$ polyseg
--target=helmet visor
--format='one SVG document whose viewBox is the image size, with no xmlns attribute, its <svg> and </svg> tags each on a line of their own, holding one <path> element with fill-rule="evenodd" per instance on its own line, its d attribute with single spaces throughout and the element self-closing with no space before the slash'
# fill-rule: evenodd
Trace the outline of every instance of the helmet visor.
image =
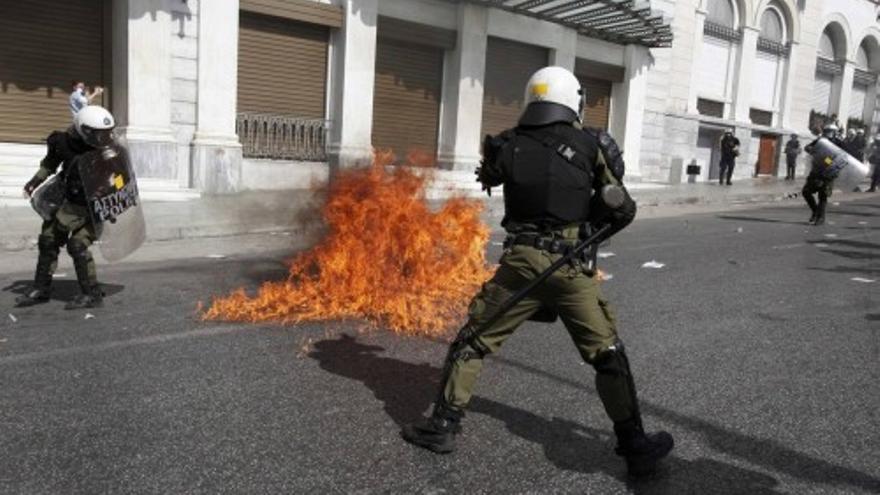
<svg viewBox="0 0 880 495">
<path fill-rule="evenodd" d="M 88 126 L 82 126 L 81 129 L 83 138 L 86 143 L 87 144 L 95 148 L 102 148 L 110 146 L 113 142 L 113 129 L 95 129 Z"/>
</svg>

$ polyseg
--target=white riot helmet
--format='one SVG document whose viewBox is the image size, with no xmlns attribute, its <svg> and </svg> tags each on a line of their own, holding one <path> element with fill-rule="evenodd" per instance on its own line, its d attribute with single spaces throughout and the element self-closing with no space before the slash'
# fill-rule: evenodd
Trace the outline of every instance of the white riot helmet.
<svg viewBox="0 0 880 495">
<path fill-rule="evenodd" d="M 77 132 L 85 143 L 95 148 L 102 148 L 108 146 L 113 143 L 112 132 L 115 126 L 115 120 L 111 113 L 100 106 L 90 105 L 83 108 L 77 112 L 74 118 L 74 126 Z"/>
<path fill-rule="evenodd" d="M 555 122 L 563 121 L 567 122 L 580 121 L 583 108 L 584 96 L 579 80 L 572 72 L 564 68 L 556 66 L 541 68 L 531 76 L 526 86 L 525 93 L 526 108 L 520 120 L 520 125 L 543 125 Z"/>
<path fill-rule="evenodd" d="M 825 125 L 822 131 L 822 135 L 827 138 L 836 136 L 839 130 L 837 126 L 833 122 Z"/>
</svg>

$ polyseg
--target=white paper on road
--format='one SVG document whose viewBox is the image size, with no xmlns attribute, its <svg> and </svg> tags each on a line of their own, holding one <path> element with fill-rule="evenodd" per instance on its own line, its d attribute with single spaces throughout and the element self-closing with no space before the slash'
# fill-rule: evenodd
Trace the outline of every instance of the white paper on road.
<svg viewBox="0 0 880 495">
<path fill-rule="evenodd" d="M 10 313 L 9 315 L 8 313 L 9 319 L 13 322 L 17 322 L 18 320 L 16 316 Z"/>
<path fill-rule="evenodd" d="M 210 259 L 222 259 L 226 258 L 226 255 L 220 254 L 210 254 L 206 256 L 206 257 Z"/>
<path fill-rule="evenodd" d="M 663 263 L 658 262 L 655 260 L 651 260 L 651 261 L 643 263 L 642 267 L 645 268 L 659 269 L 664 267 L 666 265 Z"/>
<path fill-rule="evenodd" d="M 603 281 L 608 281 L 613 279 L 614 277 L 614 275 L 610 273 L 604 273 L 601 279 Z"/>
<path fill-rule="evenodd" d="M 850 279 L 853 281 L 864 283 L 872 283 L 876 282 L 876 279 L 870 279 L 859 277 L 854 277 Z"/>
<path fill-rule="evenodd" d="M 742 227 L 738 227 L 736 230 L 737 233 L 741 233 L 743 232 L 743 228 Z"/>
<path fill-rule="evenodd" d="M 834 206 L 838 206 L 841 204 L 838 202 L 833 202 L 832 205 Z"/>
<path fill-rule="evenodd" d="M 53 278 L 66 278 L 68 274 L 64 273 L 55 273 L 54 275 L 53 273 Z"/>
<path fill-rule="evenodd" d="M 90 313 L 86 313 L 84 316 L 85 321 L 86 320 L 95 318 L 95 315 Z"/>
<path fill-rule="evenodd" d="M 869 223 L 865 221 L 860 221 L 859 220 L 858 225 L 866 225 Z"/>
<path fill-rule="evenodd" d="M 503 242 L 501 242 L 493 241 L 492 243 L 491 241 L 491 245 L 496 246 L 503 246 Z"/>
<path fill-rule="evenodd" d="M 604 259 L 616 256 L 616 254 L 612 252 L 605 252 L 601 251 L 597 253 L 597 257 L 601 259 Z"/>
<path fill-rule="evenodd" d="M 814 246 L 818 248 L 824 248 L 829 246 L 828 244 L 824 243 L 815 243 Z"/>
<path fill-rule="evenodd" d="M 830 234 L 824 234 L 824 237 L 829 238 L 837 238 L 838 236 L 839 235 L 832 233 L 828 233 Z"/>
</svg>

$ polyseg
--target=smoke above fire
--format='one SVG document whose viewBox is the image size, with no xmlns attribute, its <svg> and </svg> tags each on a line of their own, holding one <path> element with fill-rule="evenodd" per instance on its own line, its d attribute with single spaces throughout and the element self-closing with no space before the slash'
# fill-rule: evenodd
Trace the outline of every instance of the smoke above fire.
<svg viewBox="0 0 880 495">
<path fill-rule="evenodd" d="M 484 254 L 490 231 L 480 219 L 481 201 L 452 197 L 433 210 L 425 200 L 426 175 L 416 173 L 405 167 L 386 167 L 391 161 L 391 154 L 378 154 L 370 167 L 339 172 L 328 185 L 327 197 L 321 211 L 327 230 L 325 237 L 313 248 L 297 255 L 289 262 L 289 273 L 285 280 L 264 282 L 254 295 L 241 288 L 224 297 L 215 298 L 203 315 L 204 319 L 256 322 L 272 321 L 286 323 L 348 319 L 360 319 L 375 327 L 383 327 L 395 332 L 418 335 L 439 335 L 461 324 L 471 297 L 491 274 Z"/>
</svg>

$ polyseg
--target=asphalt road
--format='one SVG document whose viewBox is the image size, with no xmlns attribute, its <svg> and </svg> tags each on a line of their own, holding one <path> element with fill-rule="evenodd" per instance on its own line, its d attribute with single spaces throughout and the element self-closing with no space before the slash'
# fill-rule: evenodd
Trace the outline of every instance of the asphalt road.
<svg viewBox="0 0 880 495">
<path fill-rule="evenodd" d="M 105 307 L 91 313 L 62 311 L 62 301 L 75 293 L 72 271 L 58 281 L 55 302 L 23 310 L 9 309 L 32 271 L 27 264 L 16 274 L 2 276 L 0 339 L 0 490 L 4 493 L 691 493 L 880 493 L 880 196 L 830 207 L 826 227 L 807 228 L 805 207 L 780 207 L 639 221 L 602 250 L 616 254 L 601 263 L 614 277 L 602 287 L 618 311 L 621 334 L 628 347 L 648 428 L 669 430 L 677 446 L 659 474 L 649 480 L 628 480 L 623 463 L 613 454 L 614 436 L 593 388 L 593 369 L 582 364 L 561 325 L 526 324 L 485 367 L 456 453 L 441 457 L 408 445 L 399 438 L 400 425 L 424 413 L 431 400 L 446 345 L 420 338 L 401 338 L 382 331 L 361 334 L 355 321 L 296 326 L 227 324 L 197 320 L 196 303 L 241 285 L 250 286 L 284 275 L 281 252 L 100 267 L 109 296 Z M 640 267 L 652 259 L 666 265 L 658 270 Z M 489 256 L 497 258 L 500 247 L 492 244 Z"/>
</svg>

